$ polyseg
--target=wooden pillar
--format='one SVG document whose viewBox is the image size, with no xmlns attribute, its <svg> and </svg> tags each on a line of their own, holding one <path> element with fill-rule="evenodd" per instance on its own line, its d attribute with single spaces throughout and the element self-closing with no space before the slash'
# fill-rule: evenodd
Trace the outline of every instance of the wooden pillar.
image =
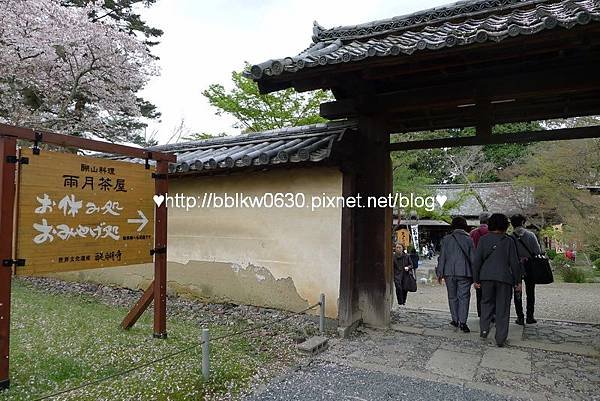
<svg viewBox="0 0 600 401">
<path fill-rule="evenodd" d="M 357 315 L 358 310 L 357 299 L 357 293 L 355 290 L 355 262 L 354 249 L 355 243 L 354 220 L 353 216 L 355 212 L 353 208 L 343 208 L 341 219 L 341 245 L 340 268 L 340 290 L 338 310 L 338 322 L 340 327 L 350 327 L 361 317 Z M 355 196 L 355 177 L 354 172 L 346 168 L 342 168 L 343 179 L 342 188 L 342 197 L 347 198 L 350 196 Z"/>
<path fill-rule="evenodd" d="M 358 305 L 364 323 L 373 326 L 384 327 L 389 326 L 393 289 L 392 246 L 392 208 L 368 204 L 369 200 L 384 197 L 389 197 L 392 192 L 391 161 L 388 150 L 389 135 L 383 127 L 383 120 L 376 117 L 363 117 L 359 122 L 359 141 L 354 153 L 354 160 L 358 162 L 356 181 L 356 192 L 361 195 L 364 207 L 355 209 L 354 229 L 355 283 L 354 289 L 357 293 Z"/>
<path fill-rule="evenodd" d="M 9 348 L 12 270 L 13 252 L 13 220 L 15 193 L 15 173 L 16 163 L 7 161 L 7 157 L 16 157 L 16 138 L 0 136 L 0 255 L 0 289 L 0 389 L 6 389 L 10 386 L 9 365 Z"/>
<path fill-rule="evenodd" d="M 155 208 L 155 244 L 154 267 L 154 288 L 153 292 L 154 304 L 154 332 L 153 336 L 156 338 L 167 338 L 166 321 L 166 299 L 167 277 L 167 205 L 166 198 L 163 203 Z M 158 161 L 157 164 L 155 186 L 155 191 L 157 195 L 166 196 L 168 189 L 167 173 L 168 173 L 168 161 Z"/>
</svg>

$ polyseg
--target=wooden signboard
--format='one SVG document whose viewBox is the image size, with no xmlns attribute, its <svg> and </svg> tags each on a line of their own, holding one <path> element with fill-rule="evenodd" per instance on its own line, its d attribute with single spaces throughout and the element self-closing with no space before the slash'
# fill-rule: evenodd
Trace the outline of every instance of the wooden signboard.
<svg viewBox="0 0 600 401">
<path fill-rule="evenodd" d="M 397 241 L 401 244 L 402 244 L 405 249 L 407 249 L 410 244 L 410 234 L 408 230 L 406 229 L 401 229 L 397 231 L 396 230 L 397 237 Z"/>
<path fill-rule="evenodd" d="M 17 230 L 16 257 L 24 260 L 24 265 L 16 268 L 17 274 L 35 274 L 90 269 L 152 262 L 154 223 L 154 181 L 151 170 L 140 164 L 42 150 L 39 155 L 34 155 L 31 149 L 23 149 L 20 156 L 28 158 L 28 164 L 19 164 L 17 208 Z"/>
</svg>

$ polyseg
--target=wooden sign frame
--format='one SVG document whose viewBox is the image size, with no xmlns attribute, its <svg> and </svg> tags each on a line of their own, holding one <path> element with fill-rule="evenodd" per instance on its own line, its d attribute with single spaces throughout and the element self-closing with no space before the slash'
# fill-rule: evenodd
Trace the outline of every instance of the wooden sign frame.
<svg viewBox="0 0 600 401">
<path fill-rule="evenodd" d="M 33 142 L 33 148 L 39 150 L 38 145 L 44 143 L 60 146 L 107 153 L 148 160 L 154 160 L 156 164 L 155 183 L 155 195 L 165 195 L 168 191 L 168 166 L 170 162 L 176 162 L 176 156 L 172 154 L 153 152 L 144 149 L 65 135 L 52 132 L 0 124 L 0 303 L 0 390 L 10 387 L 9 364 L 11 286 L 13 267 L 17 269 L 24 261 L 15 259 L 14 236 L 16 228 L 15 203 L 16 198 L 15 177 L 17 170 L 17 164 L 26 161 L 17 155 L 17 139 Z M 167 338 L 166 320 L 167 237 L 167 211 L 166 202 L 159 206 L 155 206 L 154 248 L 151 252 L 154 257 L 154 280 L 150 286 L 122 322 L 121 326 L 125 329 L 132 327 L 149 305 L 154 301 L 154 318 L 153 337 Z"/>
</svg>

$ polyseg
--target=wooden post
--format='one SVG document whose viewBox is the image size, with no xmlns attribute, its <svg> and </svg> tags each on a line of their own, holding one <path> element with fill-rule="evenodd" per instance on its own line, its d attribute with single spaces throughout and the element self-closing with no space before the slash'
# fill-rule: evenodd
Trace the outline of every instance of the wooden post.
<svg viewBox="0 0 600 401">
<path fill-rule="evenodd" d="M 144 312 L 149 306 L 152 302 L 154 298 L 154 280 L 145 291 L 140 299 L 130 311 L 121 323 L 121 327 L 126 330 L 132 328 Z"/>
<path fill-rule="evenodd" d="M 154 338 L 167 338 L 166 321 L 166 306 L 167 266 L 167 203 L 165 199 L 160 206 L 156 206 L 155 221 L 155 244 L 154 267 Z M 168 189 L 167 172 L 168 174 L 168 162 L 164 161 L 157 161 L 155 188 L 156 195 L 162 196 L 166 196 Z"/>
<path fill-rule="evenodd" d="M 354 158 L 360 160 L 360 166 L 357 172 L 356 191 L 362 196 L 363 207 L 355 210 L 355 273 L 355 289 L 358 293 L 358 306 L 364 323 L 375 327 L 388 327 L 390 320 L 393 288 L 392 245 L 392 208 L 372 204 L 368 207 L 368 198 L 390 197 L 392 191 L 391 164 L 388 148 L 389 134 L 383 127 L 384 118 L 373 116 L 363 118 L 359 121 L 360 141 L 354 152 Z"/>
<path fill-rule="evenodd" d="M 355 287 L 355 272 L 354 240 L 355 238 L 353 216 L 354 212 L 353 208 L 346 207 L 342 209 L 341 224 L 341 246 L 340 269 L 340 289 L 338 318 L 340 327 L 349 327 L 353 325 L 357 319 L 355 315 L 358 308 Z M 354 173 L 347 171 L 343 171 L 342 197 L 347 198 L 351 196 L 356 196 Z"/>
<path fill-rule="evenodd" d="M 1 263 L 0 268 L 0 389 L 6 389 L 10 386 L 9 365 L 9 347 L 12 269 L 13 263 L 13 225 L 15 190 L 15 177 L 16 163 L 8 161 L 7 157 L 16 157 L 16 138 L 0 136 L 0 175 L 1 179 L 0 188 L 0 259 Z"/>
</svg>

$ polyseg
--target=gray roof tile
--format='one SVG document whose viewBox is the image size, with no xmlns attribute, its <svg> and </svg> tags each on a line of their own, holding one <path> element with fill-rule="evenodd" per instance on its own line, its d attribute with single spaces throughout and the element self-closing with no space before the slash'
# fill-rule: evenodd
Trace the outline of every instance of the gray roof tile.
<svg viewBox="0 0 600 401">
<path fill-rule="evenodd" d="M 220 137 L 200 141 L 188 142 L 152 147 L 151 150 L 177 154 L 178 162 L 170 165 L 170 173 L 208 172 L 219 171 L 251 166 L 276 165 L 303 162 L 320 162 L 329 158 L 333 147 L 336 142 L 340 141 L 346 130 L 355 128 L 357 123 L 346 121 L 342 122 L 334 122 L 297 127 L 288 127 L 280 129 L 229 137 Z"/>
<path fill-rule="evenodd" d="M 257 81 L 269 77 L 324 65 L 358 61 L 371 57 L 405 56 L 427 49 L 433 50 L 457 46 L 466 46 L 477 43 L 498 42 L 510 37 L 522 35 L 533 35 L 541 31 L 559 28 L 570 29 L 577 25 L 583 25 L 600 22 L 600 0 L 478 0 L 476 1 L 463 1 L 447 6 L 427 10 L 404 16 L 357 25 L 325 29 L 316 23 L 313 30 L 313 45 L 296 56 L 277 60 L 271 60 L 251 67 L 247 75 Z"/>
</svg>

